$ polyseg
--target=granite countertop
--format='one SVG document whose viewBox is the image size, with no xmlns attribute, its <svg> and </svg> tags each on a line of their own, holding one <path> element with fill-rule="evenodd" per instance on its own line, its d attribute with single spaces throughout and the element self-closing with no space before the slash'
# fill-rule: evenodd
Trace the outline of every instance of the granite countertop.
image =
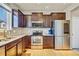
<svg viewBox="0 0 79 59">
<path fill-rule="evenodd" d="M 27 35 L 25 34 L 21 35 L 19 35 L 14 37 L 10 39 L 6 39 L 6 41 L 2 41 L 0 42 L 0 46 L 6 45 L 7 44 L 13 41 L 18 40 L 18 39 L 23 37 Z"/>
</svg>

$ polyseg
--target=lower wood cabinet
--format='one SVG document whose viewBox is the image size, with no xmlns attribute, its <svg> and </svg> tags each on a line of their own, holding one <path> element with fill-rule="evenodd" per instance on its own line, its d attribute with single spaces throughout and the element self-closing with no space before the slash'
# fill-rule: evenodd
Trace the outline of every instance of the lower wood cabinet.
<svg viewBox="0 0 79 59">
<path fill-rule="evenodd" d="M 0 56 L 5 56 L 5 46 L 1 46 L 3 47 L 0 47 Z"/>
<path fill-rule="evenodd" d="M 54 47 L 53 45 L 54 45 L 53 41 L 53 37 L 51 36 L 43 36 L 43 49 L 50 49 Z"/>
<path fill-rule="evenodd" d="M 7 56 L 16 56 L 16 46 L 15 46 L 11 48 L 6 51 Z"/>
<path fill-rule="evenodd" d="M 20 41 L 17 45 L 17 55 L 20 56 L 21 55 L 23 50 L 22 49 L 22 41 Z"/>
<path fill-rule="evenodd" d="M 22 45 L 23 49 L 22 49 L 24 53 L 26 50 L 26 39 L 25 41 L 26 37 L 25 39 L 26 36 L 21 39 L 23 39 L 22 42 L 23 47 Z"/>
<path fill-rule="evenodd" d="M 27 47 L 29 50 L 31 47 L 31 36 L 25 36 L 16 40 L 6 44 L 6 45 L 0 47 L 0 56 L 20 56 L 25 50 L 26 52 Z"/>
<path fill-rule="evenodd" d="M 25 36 L 24 40 L 25 42 L 24 41 L 25 45 L 25 48 L 30 49 L 31 49 L 31 36 Z"/>
</svg>

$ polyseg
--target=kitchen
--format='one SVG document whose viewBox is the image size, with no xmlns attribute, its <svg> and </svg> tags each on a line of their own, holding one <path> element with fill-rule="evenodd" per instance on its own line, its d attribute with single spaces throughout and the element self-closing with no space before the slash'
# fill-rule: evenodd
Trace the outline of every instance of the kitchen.
<svg viewBox="0 0 79 59">
<path fill-rule="evenodd" d="M 30 4 L 26 3 L 25 4 L 23 3 L 7 3 L 5 4 L 0 4 L 0 10 L 2 10 L 2 12 L 0 12 L 1 16 L 0 14 L 0 56 L 26 56 L 30 55 L 31 56 L 33 52 L 30 52 L 33 51 L 37 51 L 36 53 L 38 57 L 38 53 L 40 50 L 45 50 L 47 51 L 52 50 L 50 51 L 54 50 L 54 52 L 58 51 L 57 53 L 61 52 L 60 51 L 64 51 L 65 50 L 67 52 L 72 51 L 72 53 L 68 53 L 68 55 L 73 55 L 79 55 L 79 53 L 74 52 L 76 53 L 74 54 L 73 49 L 74 49 L 74 45 L 73 43 L 73 47 L 72 49 L 71 36 L 71 31 L 70 27 L 71 25 L 70 21 L 71 17 L 69 13 L 70 9 L 69 10 L 69 11 L 62 10 L 64 9 L 70 5 L 75 5 L 73 4 L 63 4 L 65 3 L 57 4 L 59 3 L 51 4 L 34 4 L 28 3 Z M 53 55 L 51 54 L 56 55 L 55 53 L 50 54 L 49 53 L 50 52 L 46 52 L 47 54 L 45 55 L 49 56 L 47 55 L 49 54 L 50 56 Z M 59 57 L 59 55 L 61 56 L 62 54 L 57 54 Z M 75 6 L 76 9 L 79 6 Z M 62 8 L 58 7 L 61 6 L 62 6 Z M 30 50 L 30 51 L 29 53 L 28 50 Z M 79 48 L 78 46 L 77 48 Z M 45 51 L 41 51 L 43 52 Z M 38 8 L 35 8 L 36 7 Z M 5 16 L 2 16 L 3 15 Z M 65 52 L 62 52 L 63 53 Z"/>
</svg>

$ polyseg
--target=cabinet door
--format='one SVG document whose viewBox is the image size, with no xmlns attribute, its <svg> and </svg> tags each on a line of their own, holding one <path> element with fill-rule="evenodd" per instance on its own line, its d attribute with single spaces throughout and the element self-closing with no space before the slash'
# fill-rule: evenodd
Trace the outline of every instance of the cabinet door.
<svg viewBox="0 0 79 59">
<path fill-rule="evenodd" d="M 65 16 L 66 18 L 65 13 L 52 13 L 52 19 L 55 20 L 65 20 Z"/>
<path fill-rule="evenodd" d="M 49 15 L 43 15 L 43 23 L 44 27 L 51 27 L 51 16 Z"/>
<path fill-rule="evenodd" d="M 44 50 L 46 48 L 53 48 L 53 43 L 54 45 L 53 41 L 53 37 L 44 36 L 43 39 L 43 46 Z"/>
<path fill-rule="evenodd" d="M 44 14 L 40 13 L 32 13 L 32 21 L 38 21 L 42 20 L 42 15 Z"/>
<path fill-rule="evenodd" d="M 27 51 L 25 50 L 26 48 L 26 37 L 23 37 L 23 42 L 22 40 L 23 44 L 23 52 Z"/>
<path fill-rule="evenodd" d="M 26 23 L 24 16 L 24 15 L 19 9 L 18 11 L 18 26 L 21 27 L 26 27 L 25 21 Z"/>
<path fill-rule="evenodd" d="M 22 53 L 22 41 L 20 41 L 17 45 L 17 52 L 19 53 L 16 53 L 20 56 Z"/>
<path fill-rule="evenodd" d="M 25 36 L 24 39 L 24 43 L 26 49 L 27 47 L 27 49 L 31 48 L 31 37 L 29 36 Z"/>
<path fill-rule="evenodd" d="M 13 47 L 8 50 L 7 50 L 6 54 L 7 52 L 7 56 L 16 56 L 16 46 Z"/>
<path fill-rule="evenodd" d="M 1 46 L 3 47 L 0 47 L 0 56 L 5 56 L 5 46 Z"/>
<path fill-rule="evenodd" d="M 28 44 L 28 48 L 31 49 L 31 36 L 27 36 Z"/>
</svg>

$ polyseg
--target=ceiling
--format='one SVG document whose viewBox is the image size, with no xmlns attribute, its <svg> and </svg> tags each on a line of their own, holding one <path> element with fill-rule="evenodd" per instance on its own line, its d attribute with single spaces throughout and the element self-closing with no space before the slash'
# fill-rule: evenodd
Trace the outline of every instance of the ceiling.
<svg viewBox="0 0 79 59">
<path fill-rule="evenodd" d="M 17 6 L 21 8 L 22 11 L 63 11 L 65 9 L 70 5 L 72 4 L 69 3 L 16 3 Z"/>
<path fill-rule="evenodd" d="M 45 13 L 45 12 L 50 14 L 52 12 L 57 12 L 55 11 L 60 12 L 62 12 L 66 10 L 69 6 L 73 5 L 73 3 L 9 3 L 9 5 L 13 5 L 10 7 L 14 7 L 13 6 L 16 8 L 17 6 L 19 10 L 20 9 L 24 14 L 28 13 L 27 14 L 29 13 L 36 12 L 41 12 Z M 14 6 L 14 5 L 15 5 L 16 6 Z"/>
</svg>

